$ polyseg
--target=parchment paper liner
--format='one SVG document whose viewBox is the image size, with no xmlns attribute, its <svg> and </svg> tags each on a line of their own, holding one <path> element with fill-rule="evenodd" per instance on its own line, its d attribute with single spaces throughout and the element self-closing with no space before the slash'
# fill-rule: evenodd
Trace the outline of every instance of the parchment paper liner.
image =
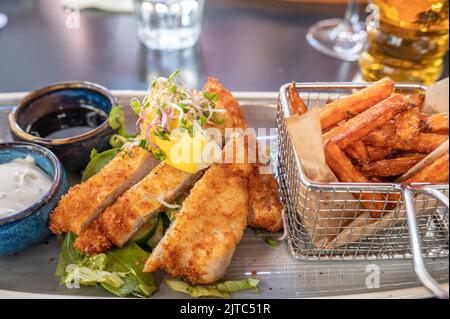
<svg viewBox="0 0 450 319">
<path fill-rule="evenodd" d="M 302 223 L 315 247 L 323 247 L 333 239 L 346 225 L 352 221 L 355 216 L 355 211 L 348 210 L 348 203 L 346 210 L 343 210 L 345 197 L 350 197 L 345 193 L 326 192 L 324 191 L 319 193 L 311 192 L 308 195 L 308 204 L 304 207 L 304 201 L 299 196 L 298 201 L 302 217 Z M 325 155 L 323 150 L 322 133 L 320 125 L 320 109 L 316 107 L 301 116 L 293 116 L 285 119 L 287 130 L 298 156 L 304 171 L 310 180 L 317 182 L 338 182 L 337 178 L 325 162 Z M 304 188 L 300 193 L 304 194 L 308 192 Z M 343 201 L 335 201 L 339 199 Z"/>
</svg>

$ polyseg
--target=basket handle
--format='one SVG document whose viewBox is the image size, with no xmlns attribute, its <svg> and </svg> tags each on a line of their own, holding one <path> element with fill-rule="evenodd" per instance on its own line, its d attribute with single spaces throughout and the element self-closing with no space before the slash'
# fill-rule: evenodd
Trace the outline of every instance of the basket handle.
<svg viewBox="0 0 450 319">
<path fill-rule="evenodd" d="M 449 299 L 449 291 L 441 287 L 428 272 L 425 266 L 422 254 L 422 249 L 419 235 L 413 198 L 413 191 L 415 191 L 426 194 L 436 199 L 448 208 L 449 208 L 449 200 L 447 196 L 435 189 L 425 186 L 414 186 L 402 185 L 401 187 L 406 206 L 408 229 L 413 257 L 413 264 L 416 275 L 425 287 L 433 293 L 437 298 Z"/>
</svg>

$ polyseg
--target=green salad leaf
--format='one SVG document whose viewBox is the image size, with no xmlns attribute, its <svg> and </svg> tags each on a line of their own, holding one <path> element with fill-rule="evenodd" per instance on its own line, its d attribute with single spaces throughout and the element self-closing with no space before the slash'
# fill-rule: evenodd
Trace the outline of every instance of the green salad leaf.
<svg viewBox="0 0 450 319">
<path fill-rule="evenodd" d="M 129 273 L 125 278 L 131 277 L 136 284 L 131 294 L 141 297 L 150 297 L 157 289 L 154 278 L 153 273 L 144 273 L 143 270 L 145 263 L 149 256 L 147 252 L 143 250 L 135 243 L 130 243 L 121 248 L 109 250 L 106 254 L 111 262 L 117 265 L 121 265 Z M 115 289 L 110 289 L 104 286 L 105 288 L 114 293 Z"/>
<path fill-rule="evenodd" d="M 112 148 L 107 150 L 100 153 L 94 148 L 91 152 L 90 157 L 90 161 L 84 170 L 82 176 L 81 182 L 85 181 L 97 173 L 120 151 L 122 147 L 132 135 L 128 134 L 126 130 L 125 119 L 123 112 L 120 106 L 113 106 L 110 112 L 108 122 L 110 127 L 116 130 L 117 134 L 113 134 L 109 139 L 109 143 Z"/>
<path fill-rule="evenodd" d="M 127 138 L 124 137 L 118 134 L 115 134 L 111 136 L 109 140 L 109 144 L 113 147 L 111 148 L 122 148 L 123 145 L 127 142 Z"/>
<path fill-rule="evenodd" d="M 160 218 L 159 218 L 155 229 L 151 237 L 147 240 L 146 245 L 151 249 L 155 248 L 159 242 L 162 238 L 164 234 L 164 229 L 163 220 Z"/>
<path fill-rule="evenodd" d="M 73 233 L 68 233 L 65 238 L 61 248 L 56 274 L 63 286 L 72 283 L 78 283 L 81 285 L 94 285 L 101 284 L 105 289 L 118 296 L 126 296 L 133 295 L 145 298 L 150 297 L 157 289 L 154 278 L 152 273 L 143 273 L 142 271 L 144 264 L 148 257 L 148 253 L 140 248 L 137 244 L 131 243 L 121 248 L 112 249 L 105 253 L 92 256 L 91 257 L 82 255 L 77 249 L 73 247 L 76 237 Z"/>
<path fill-rule="evenodd" d="M 264 241 L 264 242 L 273 247 L 277 247 L 279 245 L 279 241 L 278 241 L 271 236 L 270 235 L 266 235 L 267 232 L 261 228 L 250 227 L 248 227 L 254 231 L 256 237 L 258 238 L 262 238 Z"/>
<path fill-rule="evenodd" d="M 114 105 L 109 113 L 109 117 L 108 121 L 109 125 L 112 129 L 116 130 L 119 135 L 124 137 L 126 138 L 130 137 L 126 130 L 125 116 L 124 115 L 121 107 L 117 105 Z"/>
<path fill-rule="evenodd" d="M 93 148 L 90 153 L 90 160 L 91 160 L 99 154 L 97 150 L 94 148 Z"/>
<path fill-rule="evenodd" d="M 83 255 L 79 250 L 75 249 L 73 245 L 76 239 L 76 235 L 72 233 L 67 233 L 62 244 L 59 255 L 57 267 L 56 272 L 56 277 L 61 278 L 65 275 L 66 269 L 68 265 L 73 264 L 77 264 L 83 260 Z"/>
<path fill-rule="evenodd" d="M 244 280 L 228 281 L 214 285 L 219 291 L 224 292 L 233 293 L 246 290 L 257 289 L 258 285 L 260 281 L 259 279 L 252 278 L 248 278 Z"/>
<path fill-rule="evenodd" d="M 170 223 L 174 221 L 176 219 L 176 215 L 179 213 L 179 209 L 177 208 L 165 208 L 164 212 L 166 215 L 166 216 Z"/>
<path fill-rule="evenodd" d="M 226 292 L 221 292 L 216 288 L 207 287 L 201 286 L 192 286 L 187 283 L 180 280 L 171 279 L 167 279 L 163 282 L 172 289 L 172 290 L 190 295 L 190 296 L 195 298 L 204 297 L 229 298 L 230 298 L 230 294 Z"/>
<path fill-rule="evenodd" d="M 124 283 L 121 277 L 122 277 L 126 274 L 120 273 L 113 273 L 101 270 L 90 268 L 85 266 L 81 266 L 76 264 L 70 264 L 67 268 L 65 276 L 62 277 L 61 282 L 63 284 L 68 284 L 72 283 L 77 282 L 82 285 L 96 285 L 99 283 L 103 284 L 107 284 L 113 287 L 121 287 Z"/>
<path fill-rule="evenodd" d="M 185 282 L 178 280 L 172 279 L 168 279 L 164 280 L 165 284 L 169 286 L 172 290 L 183 293 L 187 294 L 194 298 L 203 297 L 230 298 L 230 294 L 233 293 L 248 290 L 257 290 L 258 285 L 260 281 L 259 279 L 252 278 L 248 278 L 244 280 L 231 281 L 227 281 L 218 284 L 206 286 L 192 286 Z"/>
<path fill-rule="evenodd" d="M 130 105 L 132 109 L 135 114 L 139 114 L 141 110 L 141 105 L 140 101 L 136 98 L 132 98 L 130 102 Z"/>
<path fill-rule="evenodd" d="M 94 175 L 98 173 L 107 163 L 109 163 L 120 150 L 119 148 L 113 148 L 115 149 L 110 149 L 105 151 L 101 153 L 93 152 L 92 150 L 91 155 L 91 159 L 90 161 L 84 170 L 82 175 L 81 182 L 84 182 Z"/>
</svg>

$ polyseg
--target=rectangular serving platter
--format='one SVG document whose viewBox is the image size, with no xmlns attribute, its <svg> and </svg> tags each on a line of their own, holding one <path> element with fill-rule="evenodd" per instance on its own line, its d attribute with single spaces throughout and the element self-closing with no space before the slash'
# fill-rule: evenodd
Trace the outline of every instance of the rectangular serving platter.
<svg viewBox="0 0 450 319">
<path fill-rule="evenodd" d="M 233 257 L 232 262 L 224 279 L 241 279 L 251 276 L 256 276 L 261 279 L 259 292 L 245 292 L 233 294 L 234 298 L 414 298 L 431 297 L 430 293 L 422 287 L 415 274 L 410 260 L 343 261 L 339 262 L 309 261 L 299 261 L 290 256 L 285 241 L 273 248 L 255 235 L 253 231 L 247 230 Z M 13 256 L 0 257 L 0 298 L 114 298 L 111 294 L 99 287 L 82 287 L 78 289 L 70 289 L 60 285 L 54 275 L 59 251 L 59 243 L 54 236 L 50 236 L 47 240 L 33 248 Z M 277 92 L 234 92 L 252 128 L 266 128 L 267 134 L 270 128 L 275 128 Z M 11 141 L 7 119 L 9 113 L 27 92 L 0 93 L 0 142 Z M 448 287 L 449 258 L 426 259 L 426 264 L 432 276 L 438 280 L 444 287 Z M 133 131 L 136 118 L 128 107 L 131 97 L 143 98 L 145 91 L 119 91 L 113 91 L 119 103 L 124 106 L 128 128 Z M 162 283 L 152 298 L 187 298 L 184 294 L 174 292 Z M 71 175 L 68 180 L 73 184 L 79 182 L 79 176 Z M 164 274 L 157 272 L 158 281 L 164 278 Z M 264 138 L 273 139 L 272 135 Z"/>
</svg>

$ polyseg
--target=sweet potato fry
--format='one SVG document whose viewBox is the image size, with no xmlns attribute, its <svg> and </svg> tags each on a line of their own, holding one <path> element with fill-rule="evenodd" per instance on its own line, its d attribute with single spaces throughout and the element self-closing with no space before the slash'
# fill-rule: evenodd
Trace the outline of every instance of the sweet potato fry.
<svg viewBox="0 0 450 319">
<path fill-rule="evenodd" d="M 332 130 L 324 134 L 324 139 L 325 143 L 334 142 L 342 149 L 344 149 L 355 141 L 359 140 L 377 128 L 391 120 L 396 115 L 406 110 L 411 106 L 411 102 L 407 96 L 396 94 L 387 99 L 380 102 L 366 111 L 358 115 Z"/>
<path fill-rule="evenodd" d="M 364 164 L 369 162 L 369 155 L 366 147 L 364 143 L 360 140 L 358 140 L 346 147 L 344 151 L 350 158 L 361 164 Z"/>
<path fill-rule="evenodd" d="M 327 164 L 333 171 L 340 181 L 345 182 L 368 183 L 371 181 L 363 175 L 352 163 L 350 159 L 345 154 L 335 143 L 330 143 L 325 146 L 325 155 Z M 375 218 L 380 217 L 380 212 L 383 208 L 384 197 L 380 194 L 371 194 L 362 193 L 353 195 L 362 199 L 361 205 L 366 209 L 371 209 L 371 216 Z M 371 203 L 373 199 L 375 202 Z"/>
<path fill-rule="evenodd" d="M 346 119 L 351 115 L 357 114 L 362 112 L 373 106 L 379 102 L 389 97 L 394 92 L 394 83 L 390 78 L 386 77 L 376 82 L 371 86 L 349 96 L 332 102 L 326 105 L 322 108 L 320 116 L 321 120 L 321 126 L 323 130 Z"/>
<path fill-rule="evenodd" d="M 397 151 L 399 150 L 394 150 L 390 148 L 379 147 L 375 146 L 368 145 L 366 147 L 368 154 L 369 158 L 369 162 L 371 162 L 378 161 L 383 159 L 390 158 L 399 152 Z"/>
<path fill-rule="evenodd" d="M 307 112 L 307 107 L 305 103 L 301 97 L 299 95 L 297 90 L 295 86 L 295 81 L 293 81 L 289 87 L 288 90 L 288 94 L 290 109 L 292 114 L 295 115 L 299 115 L 303 114 Z"/>
<path fill-rule="evenodd" d="M 362 140 L 368 145 L 394 149 L 397 150 L 410 151 L 422 153 L 430 153 L 448 139 L 448 136 L 444 135 L 435 134 L 429 133 L 420 133 L 409 142 L 411 143 L 406 143 L 396 136 L 395 131 L 393 132 L 388 128 L 382 128 L 384 129 L 373 131 Z"/>
<path fill-rule="evenodd" d="M 410 95 L 411 98 L 416 107 L 418 108 L 419 112 L 421 111 L 424 105 L 425 98 L 425 94 L 414 94 Z"/>
<path fill-rule="evenodd" d="M 420 129 L 420 124 L 419 111 L 418 106 L 410 109 L 399 114 L 396 118 L 396 133 L 399 138 L 404 142 L 408 143 L 419 133 Z"/>
<path fill-rule="evenodd" d="M 392 159 L 382 160 L 368 164 L 362 166 L 362 173 L 369 176 L 385 177 L 392 176 L 397 176 L 402 174 L 406 172 L 426 156 L 425 154 L 418 155 L 406 157 L 401 157 Z"/>
<path fill-rule="evenodd" d="M 420 126 L 420 130 L 423 132 L 427 133 L 444 134 L 449 134 L 449 113 L 437 113 L 430 116 L 421 116 Z"/>
<path fill-rule="evenodd" d="M 404 181 L 403 183 L 425 182 L 436 183 L 443 183 L 448 182 L 449 178 L 449 154 L 447 153 L 437 159 L 430 165 L 425 167 L 410 178 Z"/>
</svg>

